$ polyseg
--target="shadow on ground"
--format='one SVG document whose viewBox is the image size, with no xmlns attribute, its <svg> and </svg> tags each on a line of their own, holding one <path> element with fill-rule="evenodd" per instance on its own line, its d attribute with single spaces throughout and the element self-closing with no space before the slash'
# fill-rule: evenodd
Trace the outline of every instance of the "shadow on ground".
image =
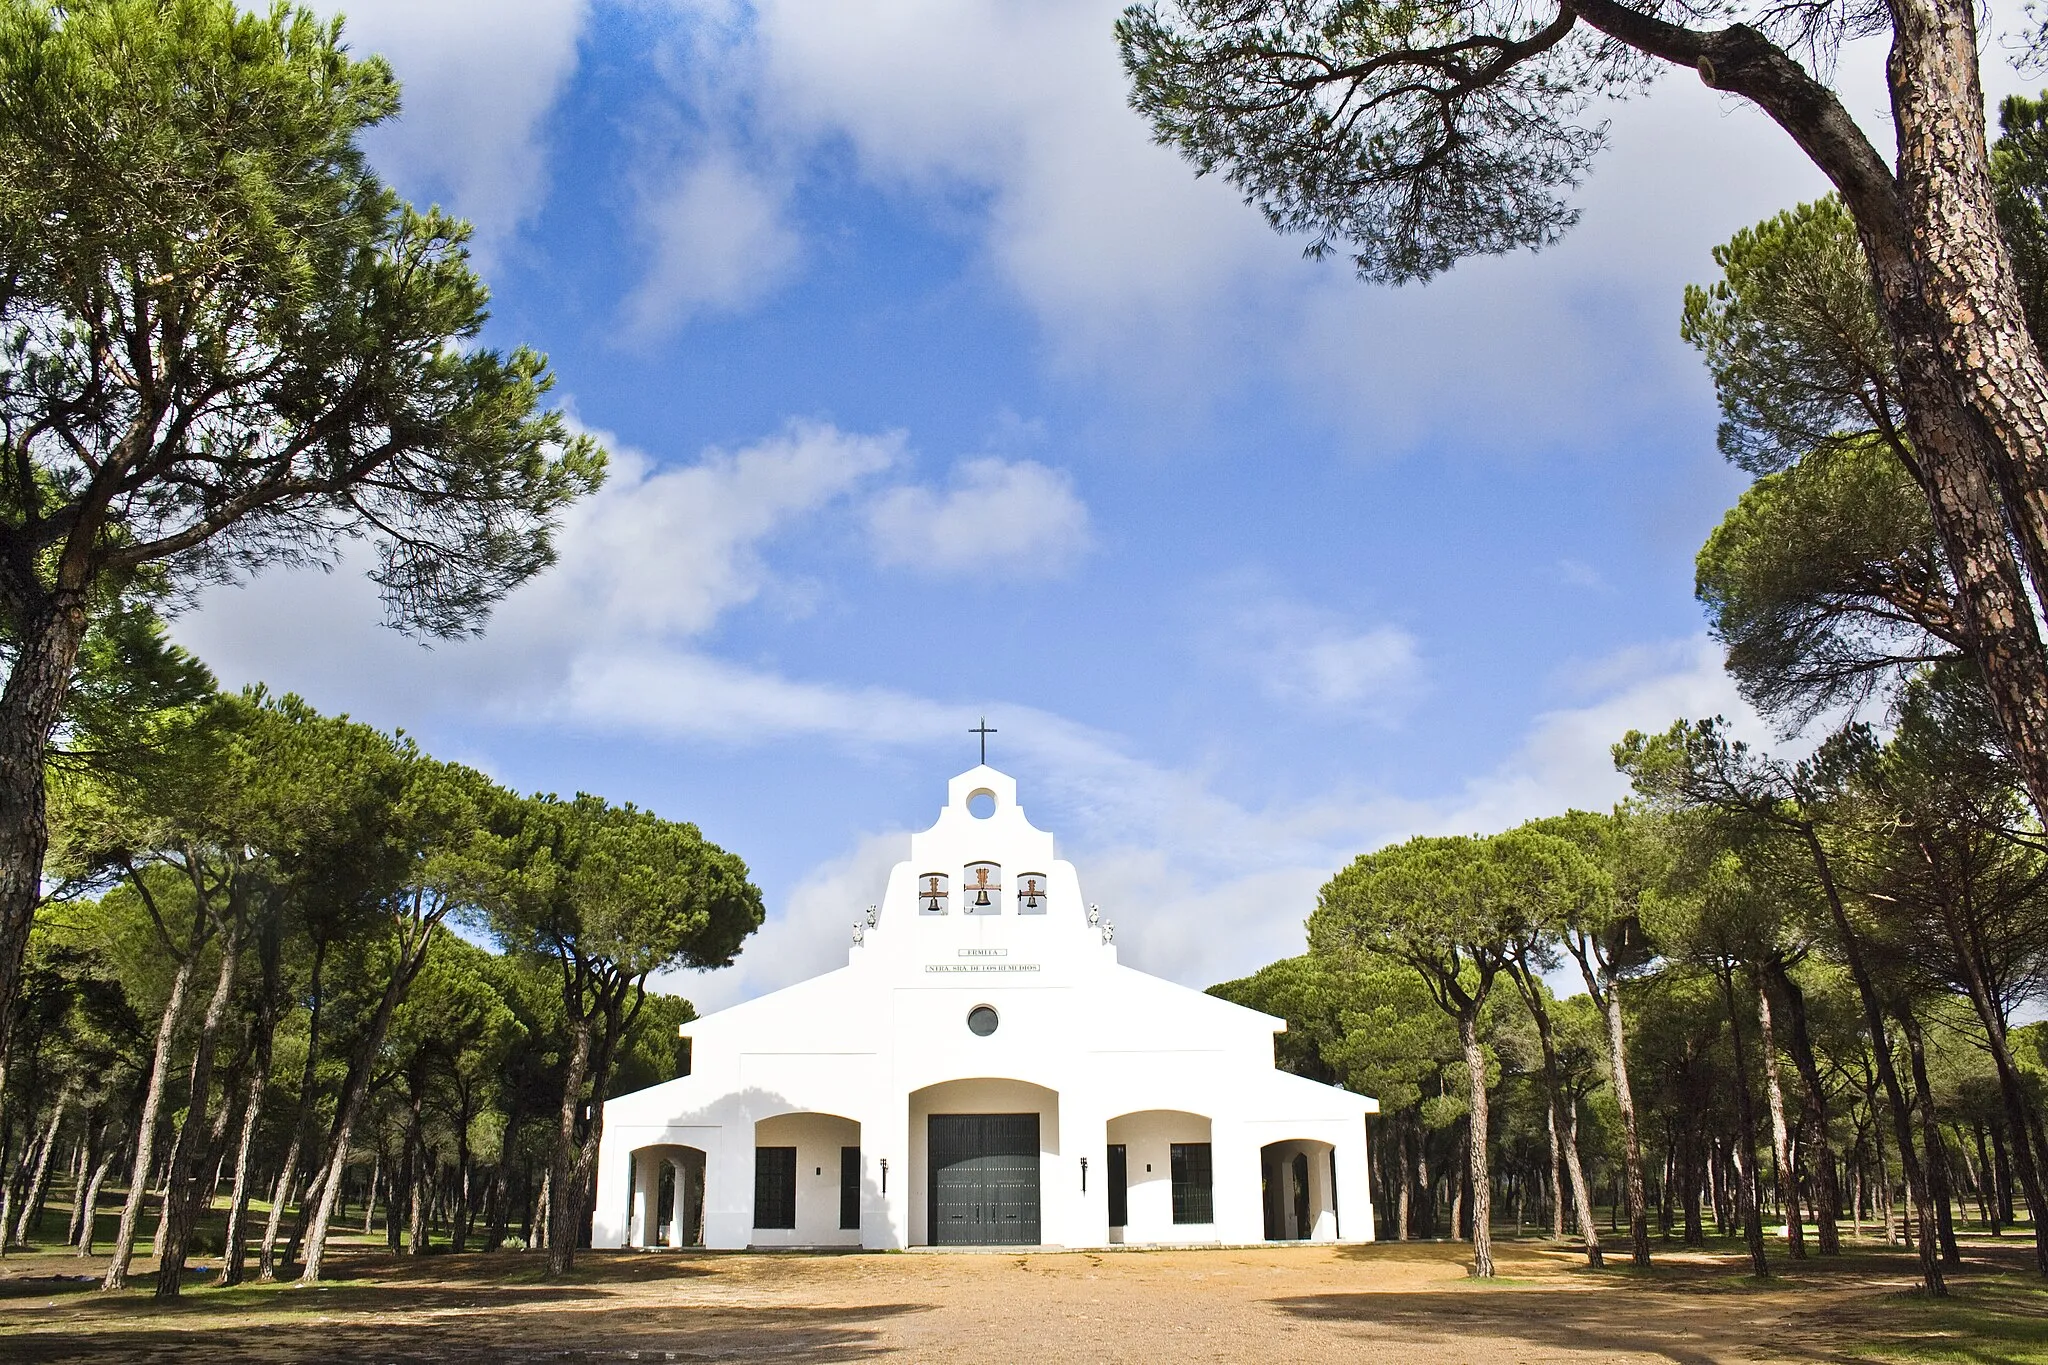
<svg viewBox="0 0 2048 1365">
<path fill-rule="evenodd" d="M 642 1360 L 768 1359 L 813 1364 L 867 1360 L 885 1354 L 879 1328 L 889 1319 L 926 1310 L 921 1305 L 897 1304 L 851 1308 L 647 1309 L 626 1323 L 613 1316 L 592 1320 L 586 1333 L 554 1315 L 542 1330 L 521 1331 L 519 1322 L 460 1314 L 436 1321 L 432 1314 L 409 1317 L 421 1307 L 379 1298 L 380 1319 L 239 1325 L 197 1315 L 187 1322 L 157 1320 L 146 1330 L 99 1330 L 86 1335 L 62 1329 L 11 1334 L 5 1341 L 11 1362 L 93 1361 L 140 1365 L 205 1358 L 259 1363 L 309 1360 L 360 1360 L 399 1365 L 487 1360 L 515 1365 Z"/>
</svg>

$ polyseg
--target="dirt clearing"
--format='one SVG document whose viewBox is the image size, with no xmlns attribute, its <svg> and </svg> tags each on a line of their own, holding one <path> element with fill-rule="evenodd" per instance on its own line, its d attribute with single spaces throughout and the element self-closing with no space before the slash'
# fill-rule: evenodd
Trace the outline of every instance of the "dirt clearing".
<svg viewBox="0 0 2048 1365">
<path fill-rule="evenodd" d="M 253 1286 L 226 1292 L 196 1286 L 168 1310 L 142 1292 L 103 1296 L 82 1278 L 98 1264 L 61 1256 L 11 1256 L 0 1263 L 0 1360 L 327 1362 L 857 1361 L 891 1356 L 930 1362 L 1394 1361 L 1394 1365 L 1464 1365 L 1468 1362 L 1796 1362 L 1939 1357 L 1995 1362 L 2043 1360 L 2016 1338 L 2005 1346 L 1948 1317 L 1916 1316 L 1909 1257 L 1871 1250 L 1824 1267 L 1811 1260 L 1767 1287 L 1742 1280 L 1734 1257 L 1665 1255 L 1649 1279 L 1622 1270 L 1589 1275 L 1570 1254 L 1526 1243 L 1499 1246 L 1501 1279 L 1489 1285 L 1465 1277 L 1462 1246 L 1432 1244 L 1111 1253 L 867 1254 L 585 1253 L 571 1283 L 542 1283 L 537 1256 L 343 1256 L 330 1263 L 338 1279 L 316 1288 Z M 2048 1322 L 2048 1298 L 2000 1249 L 1958 1282 L 1965 1306 L 1995 1291 L 2003 1315 L 2025 1325 Z"/>
</svg>

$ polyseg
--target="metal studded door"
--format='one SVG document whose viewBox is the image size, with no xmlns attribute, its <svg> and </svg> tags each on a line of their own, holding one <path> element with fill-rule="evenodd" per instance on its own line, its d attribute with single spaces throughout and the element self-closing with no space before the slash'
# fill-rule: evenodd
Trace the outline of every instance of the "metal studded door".
<svg viewBox="0 0 2048 1365">
<path fill-rule="evenodd" d="M 930 1240 L 932 1245 L 1036 1245 L 1040 1239 L 1039 1122 L 1038 1114 L 930 1115 L 928 1133 Z"/>
</svg>

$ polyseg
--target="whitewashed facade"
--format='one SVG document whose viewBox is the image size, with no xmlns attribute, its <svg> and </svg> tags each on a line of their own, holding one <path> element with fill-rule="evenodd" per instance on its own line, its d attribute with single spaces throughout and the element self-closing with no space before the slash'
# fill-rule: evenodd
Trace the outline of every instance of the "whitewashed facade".
<svg viewBox="0 0 2048 1365">
<path fill-rule="evenodd" d="M 947 806 L 892 873 L 881 905 L 856 928 L 847 967 L 690 1023 L 691 1074 L 607 1103 L 593 1227 L 594 1245 L 707 1247 L 1170 1244 L 1373 1239 L 1365 1123 L 1377 1102 L 1276 1070 L 1272 1038 L 1285 1022 L 1118 965 L 1111 927 L 1094 920 L 1073 866 L 1055 857 L 1052 837 L 1026 821 L 1011 777 L 981 765 L 951 780 Z"/>
</svg>

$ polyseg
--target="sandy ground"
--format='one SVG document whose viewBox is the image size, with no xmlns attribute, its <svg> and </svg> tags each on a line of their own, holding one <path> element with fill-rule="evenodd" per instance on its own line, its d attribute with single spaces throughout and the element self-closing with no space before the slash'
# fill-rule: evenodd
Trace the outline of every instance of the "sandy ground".
<svg viewBox="0 0 2048 1365">
<path fill-rule="evenodd" d="M 813 1255 L 809 1254 L 585 1253 L 570 1284 L 540 1283 L 536 1258 L 341 1256 L 329 1264 L 340 1281 L 315 1288 L 264 1286 L 226 1292 L 196 1288 L 167 1310 L 142 1293 L 99 1295 L 81 1276 L 95 1264 L 61 1256 L 11 1256 L 0 1262 L 0 1362 L 363 1361 L 368 1362 L 854 1361 L 889 1356 L 936 1362 L 1388 1361 L 1400 1365 L 1476 1362 L 1803 1362 L 1841 1359 L 1832 1349 L 1910 1281 L 1911 1261 L 1877 1252 L 1799 1269 L 1765 1289 L 1743 1283 L 1732 1259 L 1662 1255 L 1653 1279 L 1583 1272 L 1575 1257 L 1533 1243 L 1501 1246 L 1499 1281 L 1483 1284 L 1464 1275 L 1464 1247 L 1436 1244 L 1095 1253 Z"/>
</svg>

